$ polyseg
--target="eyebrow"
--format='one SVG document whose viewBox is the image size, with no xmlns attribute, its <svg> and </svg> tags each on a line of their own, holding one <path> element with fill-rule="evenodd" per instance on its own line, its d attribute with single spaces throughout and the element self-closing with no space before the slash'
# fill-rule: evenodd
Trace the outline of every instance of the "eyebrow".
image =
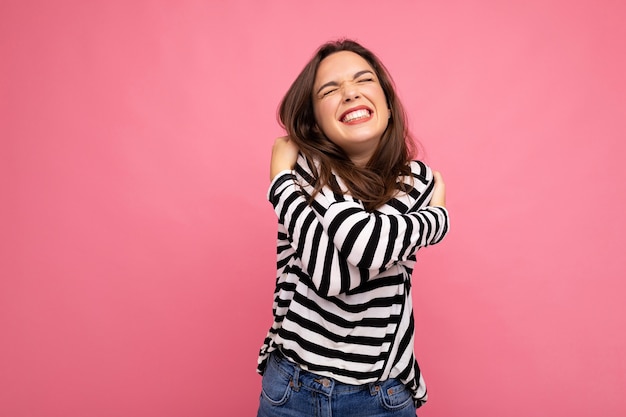
<svg viewBox="0 0 626 417">
<path fill-rule="evenodd" d="M 325 88 L 331 86 L 338 86 L 338 83 L 335 81 L 331 81 L 324 84 L 318 89 L 316 94 L 318 94 Z M 353 75 L 353 80 L 359 77 L 364 74 L 369 73 L 373 75 L 375 74 L 370 70 L 362 70 L 360 71 L 359 71 Z"/>
</svg>

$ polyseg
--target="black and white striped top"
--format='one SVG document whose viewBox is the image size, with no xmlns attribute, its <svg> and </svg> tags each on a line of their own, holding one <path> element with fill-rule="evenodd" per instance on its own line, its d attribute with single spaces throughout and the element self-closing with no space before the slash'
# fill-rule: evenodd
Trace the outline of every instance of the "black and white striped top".
<svg viewBox="0 0 626 417">
<path fill-rule="evenodd" d="M 307 370 L 350 384 L 362 384 L 399 377 L 411 390 L 417 406 L 426 401 L 427 395 L 425 384 L 414 356 L 414 325 L 410 281 L 419 248 L 438 243 L 447 234 L 449 223 L 446 208 L 428 206 L 434 187 L 433 173 L 423 162 L 411 162 L 412 178 L 401 179 L 414 187 L 409 193 L 400 193 L 374 212 L 367 212 L 360 202 L 348 195 L 337 195 L 325 187 L 309 205 L 304 194 L 312 192 L 312 176 L 305 159 L 301 155 L 294 170 L 281 172 L 272 181 L 268 195 L 278 217 L 277 262 L 277 275 L 273 306 L 274 322 L 261 348 L 258 363 L 258 372 L 262 374 L 270 353 L 279 348 L 285 356 Z M 335 177 L 344 190 L 340 179 Z"/>
</svg>

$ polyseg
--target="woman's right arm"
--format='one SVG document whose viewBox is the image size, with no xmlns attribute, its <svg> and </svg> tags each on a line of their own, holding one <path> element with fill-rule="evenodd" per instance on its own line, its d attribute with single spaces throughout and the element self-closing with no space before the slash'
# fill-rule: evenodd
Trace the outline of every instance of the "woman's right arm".
<svg viewBox="0 0 626 417">
<path fill-rule="evenodd" d="M 430 206 L 405 214 L 384 214 L 367 212 L 360 203 L 350 200 L 340 201 L 328 200 L 328 205 L 322 204 L 316 207 L 324 208 L 322 212 L 316 212 L 309 204 L 296 185 L 294 174 L 285 171 L 273 182 L 269 196 L 280 222 L 285 226 L 292 238 L 294 247 L 304 258 L 308 254 L 298 242 L 306 243 L 313 239 L 321 248 L 325 248 L 327 238 L 333 242 L 334 249 L 352 265 L 358 268 L 368 270 L 374 275 L 385 270 L 395 263 L 407 260 L 418 248 L 435 244 L 442 240 L 448 230 L 449 223 L 447 210 L 440 204 L 445 204 L 441 190 L 435 187 Z M 318 196 L 315 201 L 319 203 L 323 197 Z"/>
<path fill-rule="evenodd" d="M 406 260 L 420 247 L 438 243 L 448 231 L 448 216 L 445 206 L 445 189 L 440 175 L 436 173 L 430 206 L 408 214 L 384 214 L 367 212 L 360 203 L 350 200 L 337 201 L 330 193 L 317 195 L 315 206 L 309 205 L 296 183 L 292 172 L 297 156 L 297 147 L 287 138 L 278 138 L 273 148 L 271 170 L 272 182 L 268 196 L 273 205 L 280 222 L 287 230 L 291 244 L 317 289 L 327 295 L 335 295 L 352 289 L 398 262 Z"/>
</svg>

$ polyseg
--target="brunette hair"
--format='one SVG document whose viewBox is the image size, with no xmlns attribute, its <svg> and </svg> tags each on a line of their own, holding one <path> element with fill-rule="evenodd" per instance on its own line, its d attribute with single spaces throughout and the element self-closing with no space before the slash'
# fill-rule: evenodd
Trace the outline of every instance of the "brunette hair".
<svg viewBox="0 0 626 417">
<path fill-rule="evenodd" d="M 313 195 L 319 192 L 323 186 L 329 186 L 335 193 L 343 193 L 333 179 L 333 172 L 342 180 L 352 196 L 360 200 L 368 211 L 372 211 L 387 202 L 400 190 L 406 191 L 407 186 L 398 178 L 411 175 L 409 163 L 414 156 L 415 147 L 407 127 L 406 114 L 395 92 L 393 81 L 387 70 L 376 55 L 353 40 L 344 39 L 325 43 L 320 47 L 295 80 L 280 103 L 278 118 L 281 125 L 306 158 L 315 178 Z M 391 114 L 388 124 L 373 155 L 366 165 L 361 167 L 354 164 L 343 150 L 328 139 L 317 125 L 313 108 L 313 88 L 318 67 L 323 59 L 332 54 L 341 51 L 353 52 L 363 57 L 374 70 L 384 92 Z"/>
</svg>

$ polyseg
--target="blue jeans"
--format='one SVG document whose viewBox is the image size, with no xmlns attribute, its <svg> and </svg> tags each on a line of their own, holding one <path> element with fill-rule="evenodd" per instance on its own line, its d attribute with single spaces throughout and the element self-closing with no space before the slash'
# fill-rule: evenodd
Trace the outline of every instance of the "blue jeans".
<svg viewBox="0 0 626 417">
<path fill-rule="evenodd" d="M 257 417 L 304 417 L 308 416 L 323 417 L 415 417 L 416 410 L 411 393 L 400 381 L 395 379 L 362 385 L 350 385 L 303 370 L 285 358 L 279 352 L 273 352 L 268 360 L 262 381 L 262 389 Z"/>
</svg>

